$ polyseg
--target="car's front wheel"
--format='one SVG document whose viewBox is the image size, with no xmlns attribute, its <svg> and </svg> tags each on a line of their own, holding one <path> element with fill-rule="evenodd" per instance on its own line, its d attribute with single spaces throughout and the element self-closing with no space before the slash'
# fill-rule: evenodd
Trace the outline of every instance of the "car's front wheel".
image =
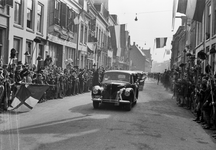
<svg viewBox="0 0 216 150">
<path fill-rule="evenodd" d="M 99 108 L 99 104 L 101 103 L 93 101 L 93 105 L 94 109 L 98 109 Z"/>
</svg>

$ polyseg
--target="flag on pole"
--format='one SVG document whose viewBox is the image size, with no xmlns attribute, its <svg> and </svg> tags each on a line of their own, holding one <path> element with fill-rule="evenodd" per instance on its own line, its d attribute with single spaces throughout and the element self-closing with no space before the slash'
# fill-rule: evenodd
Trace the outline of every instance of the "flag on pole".
<svg viewBox="0 0 216 150">
<path fill-rule="evenodd" d="M 156 38 L 156 48 L 164 48 L 162 47 L 166 46 L 167 37 L 163 38 Z"/>
<path fill-rule="evenodd" d="M 26 112 L 31 110 L 36 105 L 43 95 L 45 91 L 49 88 L 49 85 L 36 85 L 32 84 L 28 85 L 26 84 L 22 84 L 24 85 L 20 85 L 20 87 L 16 93 L 16 94 L 11 104 L 11 105 L 12 106 L 7 109 L 10 110 L 20 112 Z"/>
<path fill-rule="evenodd" d="M 83 13 L 84 12 L 83 8 L 81 11 L 80 9 L 80 13 L 73 19 L 75 20 L 73 20 L 75 25 L 79 24 L 81 22 L 81 18 L 84 18 L 85 17 Z"/>
<path fill-rule="evenodd" d="M 179 0 L 178 5 L 177 12 L 185 14 L 187 17 L 193 20 L 200 22 L 202 22 L 203 14 L 205 7 L 205 0 Z"/>
<path fill-rule="evenodd" d="M 118 56 L 119 58 L 121 55 L 121 50 L 123 47 L 121 46 L 125 45 L 125 42 L 122 41 L 125 39 L 125 24 L 121 24 L 121 25 L 110 26 L 109 29 L 110 29 L 111 39 L 112 45 L 114 46 L 116 50 L 114 50 L 114 55 Z"/>
<path fill-rule="evenodd" d="M 172 17 L 172 30 L 174 30 L 175 22 L 175 18 L 177 9 L 177 5 L 179 0 L 173 0 L 173 4 Z"/>
</svg>

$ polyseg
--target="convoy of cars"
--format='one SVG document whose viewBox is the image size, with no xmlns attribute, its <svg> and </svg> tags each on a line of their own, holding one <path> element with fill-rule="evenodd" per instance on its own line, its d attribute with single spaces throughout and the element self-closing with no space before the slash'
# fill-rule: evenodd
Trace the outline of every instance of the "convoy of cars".
<svg viewBox="0 0 216 150">
<path fill-rule="evenodd" d="M 103 79 L 101 84 L 93 87 L 91 93 L 93 103 L 93 107 L 96 109 L 100 107 L 101 104 L 111 103 L 117 106 L 121 105 L 122 107 L 123 105 L 126 110 L 130 111 L 135 104 L 136 104 L 138 99 L 140 85 L 143 89 L 145 79 L 143 75 L 143 72 L 138 71 L 120 70 L 108 70 L 110 71 L 105 71 Z"/>
</svg>

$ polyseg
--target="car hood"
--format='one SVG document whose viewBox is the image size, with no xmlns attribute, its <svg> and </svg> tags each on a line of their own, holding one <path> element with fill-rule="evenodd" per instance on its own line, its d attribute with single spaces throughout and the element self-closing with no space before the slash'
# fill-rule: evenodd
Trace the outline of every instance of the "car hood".
<svg viewBox="0 0 216 150">
<path fill-rule="evenodd" d="M 124 87 L 130 84 L 130 83 L 122 81 L 104 81 L 106 82 L 102 82 L 101 86 L 102 84 L 103 87 L 109 85 L 114 85 L 118 87 Z"/>
</svg>

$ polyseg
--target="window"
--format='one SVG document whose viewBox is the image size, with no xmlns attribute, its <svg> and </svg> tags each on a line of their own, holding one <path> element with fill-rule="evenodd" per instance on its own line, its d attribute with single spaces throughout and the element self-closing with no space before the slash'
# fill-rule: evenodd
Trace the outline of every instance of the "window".
<svg viewBox="0 0 216 150">
<path fill-rule="evenodd" d="M 0 29 L 0 60 L 2 57 L 2 52 L 3 48 L 2 50 L 3 46 L 3 29 Z"/>
<path fill-rule="evenodd" d="M 27 27 L 31 29 L 33 29 L 33 0 L 27 0 Z"/>
<path fill-rule="evenodd" d="M 21 13 L 22 5 L 22 0 L 15 0 L 14 13 L 14 23 L 19 24 L 17 25 L 21 25 L 21 15 L 22 17 Z"/>
<path fill-rule="evenodd" d="M 39 49 L 38 56 L 41 56 L 42 59 L 44 59 L 44 46 L 40 44 L 39 45 Z"/>
<path fill-rule="evenodd" d="M 202 32 L 202 23 L 198 22 L 197 21 L 196 35 L 197 35 L 196 38 L 197 38 L 196 43 L 197 41 L 196 45 L 198 45 L 203 41 Z"/>
<path fill-rule="evenodd" d="M 80 43 L 83 43 L 83 39 L 84 29 L 83 25 L 81 24 L 80 37 Z"/>
<path fill-rule="evenodd" d="M 86 45 L 87 41 L 87 26 L 85 26 L 85 31 L 84 35 L 85 33 L 84 37 L 85 35 L 84 39 L 84 42 Z"/>
<path fill-rule="evenodd" d="M 21 45 L 21 38 L 15 37 L 14 40 L 13 44 L 13 48 L 17 51 L 17 53 L 16 57 L 18 61 L 21 61 L 22 60 L 22 56 Z"/>
<path fill-rule="evenodd" d="M 0 0 L 0 8 L 4 5 L 4 1 L 2 0 Z"/>
<path fill-rule="evenodd" d="M 210 24 L 211 20 L 211 5 L 208 6 L 208 11 L 207 22 L 206 35 L 206 39 L 209 39 L 210 37 L 210 32 L 211 22 Z"/>
<path fill-rule="evenodd" d="M 60 2 L 59 0 L 55 0 L 55 4 L 54 15 L 54 24 L 58 24 L 59 26 L 60 22 L 60 5 L 61 7 Z"/>
<path fill-rule="evenodd" d="M 33 46 L 32 41 L 28 41 L 27 39 L 26 44 L 26 51 L 28 51 L 31 56 Z M 26 57 L 25 59 L 25 63 L 26 62 L 29 64 L 31 64 L 31 57 Z"/>
<path fill-rule="evenodd" d="M 74 60 L 74 49 L 70 48 L 71 47 L 66 47 L 65 58 L 65 59 L 69 60 L 67 59 L 71 59 Z"/>
<path fill-rule="evenodd" d="M 100 43 L 101 37 L 100 39 L 101 35 L 101 30 L 99 29 L 98 41 L 98 45 L 100 45 Z"/>
<path fill-rule="evenodd" d="M 37 31 L 41 33 L 42 33 L 42 22 L 43 24 L 42 20 L 43 6 L 42 4 L 38 4 L 37 13 Z"/>
<path fill-rule="evenodd" d="M 73 28 L 74 24 L 74 20 L 73 22 L 74 18 L 75 14 L 74 15 L 75 12 L 71 9 L 68 8 L 68 12 L 67 19 L 68 17 L 67 25 L 67 29 L 73 32 L 74 30 L 73 31 L 74 26 Z"/>
<path fill-rule="evenodd" d="M 213 13 L 214 17 L 213 22 L 213 32 L 215 36 L 216 32 L 216 1 L 213 1 L 213 4 L 214 8 L 212 9 L 214 9 Z"/>
<path fill-rule="evenodd" d="M 67 5 L 66 4 L 61 2 L 61 14 L 60 12 L 61 16 L 60 21 L 60 25 L 65 28 L 66 28 L 67 22 L 67 15 L 66 17 L 67 13 L 66 15 L 67 11 Z"/>
</svg>

